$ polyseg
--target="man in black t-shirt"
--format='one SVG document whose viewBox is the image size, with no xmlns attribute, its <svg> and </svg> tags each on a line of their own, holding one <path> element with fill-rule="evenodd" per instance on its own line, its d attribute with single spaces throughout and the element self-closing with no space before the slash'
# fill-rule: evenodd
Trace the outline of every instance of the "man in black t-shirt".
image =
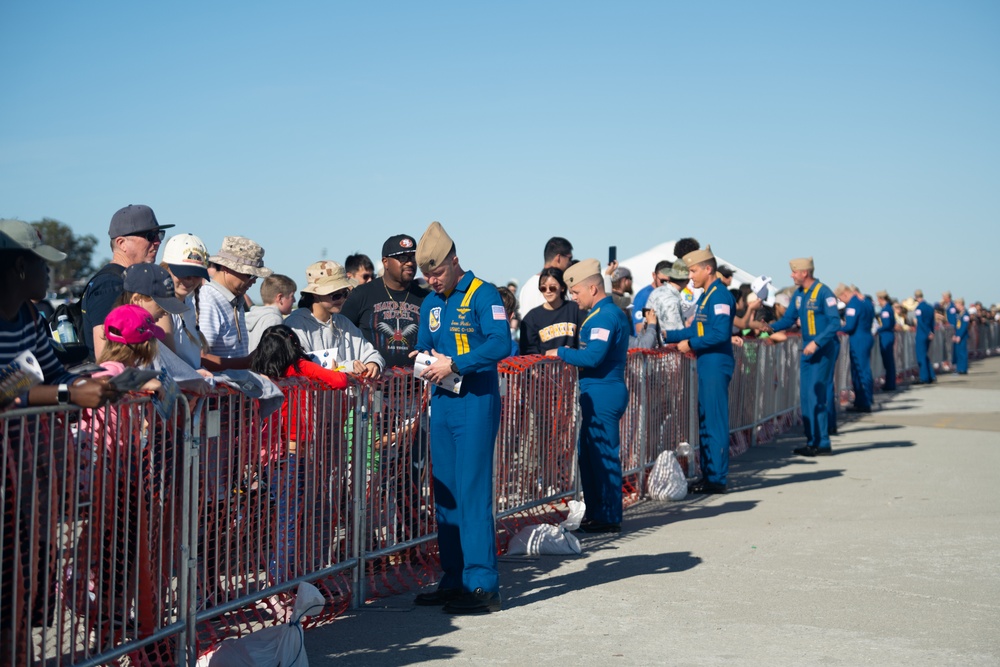
<svg viewBox="0 0 1000 667">
<path fill-rule="evenodd" d="M 428 292 L 416 284 L 415 240 L 409 235 L 401 234 L 390 237 L 383 245 L 382 258 L 384 272 L 381 277 L 357 287 L 352 291 L 343 305 L 341 313 L 362 330 L 364 336 L 380 353 L 386 361 L 386 367 L 413 367 L 413 360 L 408 357 L 416 343 L 422 301 Z"/>
<path fill-rule="evenodd" d="M 160 225 L 151 207 L 144 205 L 128 205 L 115 213 L 111 220 L 109 232 L 113 254 L 111 262 L 104 267 L 90 280 L 81 301 L 83 319 L 84 341 L 91 355 L 96 359 L 104 348 L 103 328 L 104 320 L 123 291 L 123 273 L 130 265 L 147 262 L 155 264 L 155 259 L 166 230 L 174 225 Z"/>
</svg>

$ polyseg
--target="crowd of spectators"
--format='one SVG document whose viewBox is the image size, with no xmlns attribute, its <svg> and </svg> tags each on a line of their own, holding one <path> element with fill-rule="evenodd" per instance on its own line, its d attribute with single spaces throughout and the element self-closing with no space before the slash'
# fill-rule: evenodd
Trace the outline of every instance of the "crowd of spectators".
<svg viewBox="0 0 1000 667">
<path fill-rule="evenodd" d="M 378 269 L 366 254 L 353 253 L 343 263 L 322 259 L 306 266 L 302 288 L 292 277 L 276 274 L 266 267 L 264 247 L 247 237 L 227 236 L 215 254 L 193 233 L 165 237 L 172 224 L 161 224 L 149 206 L 131 204 L 114 213 L 108 230 L 112 259 L 90 279 L 81 299 L 80 338 L 90 360 L 100 367 L 71 372 L 60 362 L 48 323 L 38 314 L 48 286 L 48 263 L 61 261 L 66 255 L 47 245 L 26 222 L 0 220 L 0 364 L 7 365 L 25 349 L 36 355 L 45 381 L 11 402 L 19 406 L 67 404 L 97 410 L 119 396 L 109 379 L 131 368 L 174 372 L 180 367 L 210 383 L 218 372 L 249 369 L 274 380 L 303 375 L 339 389 L 347 386 L 348 376 L 376 379 L 390 367 L 412 367 L 422 303 L 430 292 L 416 272 L 416 241 L 408 234 L 393 234 L 384 243 Z M 563 273 L 576 264 L 570 240 L 554 236 L 544 245 L 541 270 L 523 282 L 498 286 L 511 334 L 510 355 L 542 355 L 561 348 L 578 348 L 587 313 L 568 295 Z M 702 248 L 695 238 L 683 238 L 655 267 L 648 285 L 636 280 L 629 268 L 611 261 L 604 270 L 605 292 L 630 319 L 630 346 L 652 348 L 666 344 L 668 333 L 691 325 L 701 292 L 691 281 L 683 257 Z M 776 288 L 771 277 L 734 285 L 734 268 L 719 265 L 715 277 L 729 289 L 734 303 L 733 340 L 749 337 L 783 339 L 768 326 L 780 320 L 788 308 L 796 288 Z M 843 316 L 850 322 L 858 302 L 872 313 L 856 326 L 901 331 L 917 326 L 923 293 L 899 300 L 879 291 L 878 302 L 853 285 L 840 285 L 837 292 Z M 951 298 L 947 291 L 932 309 L 936 328 L 953 327 L 957 346 L 963 324 L 1000 320 L 998 308 Z M 283 580 L 294 549 L 286 530 L 302 496 L 297 490 L 279 508 L 279 524 L 286 527 L 269 567 L 277 580 Z M 307 415 L 289 415 L 283 413 L 292 430 L 285 437 L 292 446 L 309 423 Z M 260 279 L 260 305 L 248 306 L 248 291 Z M 304 481 L 290 471 L 285 484 L 300 490 Z M 17 540 L 4 521 L 4 548 Z M 892 313 L 889 325 L 875 315 L 882 306 Z M 153 392 L 163 390 L 158 380 L 150 380 L 142 388 Z M 17 514 L 5 495 L 4 517 Z M 12 596 L 6 578 L 1 596 Z M 12 628 L 3 628 L 3 642 L 10 639 Z M 162 262 L 156 262 L 162 244 Z"/>
</svg>

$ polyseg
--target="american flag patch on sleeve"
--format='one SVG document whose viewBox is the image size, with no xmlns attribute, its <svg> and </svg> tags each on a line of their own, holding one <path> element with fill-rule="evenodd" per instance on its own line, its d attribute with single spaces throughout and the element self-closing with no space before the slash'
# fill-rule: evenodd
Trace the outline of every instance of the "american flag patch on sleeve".
<svg viewBox="0 0 1000 667">
<path fill-rule="evenodd" d="M 492 310 L 493 320 L 506 320 L 506 314 L 503 305 L 493 305 Z"/>
<path fill-rule="evenodd" d="M 716 304 L 714 307 L 714 315 L 723 315 L 728 316 L 731 311 L 729 304 Z"/>
<path fill-rule="evenodd" d="M 600 328 L 595 328 L 591 330 L 590 339 L 591 340 L 609 341 L 610 332 L 608 329 Z"/>
<path fill-rule="evenodd" d="M 830 307 L 836 307 L 837 303 L 837 299 L 836 298 L 831 296 L 826 299 L 826 305 Z"/>
<path fill-rule="evenodd" d="M 847 308 L 846 310 L 846 314 L 847 316 L 851 316 L 855 315 L 855 311 L 856 312 L 854 308 Z"/>
</svg>

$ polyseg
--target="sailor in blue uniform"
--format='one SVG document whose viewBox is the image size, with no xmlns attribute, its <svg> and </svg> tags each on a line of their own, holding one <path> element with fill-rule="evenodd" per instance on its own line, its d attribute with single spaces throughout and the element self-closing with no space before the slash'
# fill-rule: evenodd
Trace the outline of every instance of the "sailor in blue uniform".
<svg viewBox="0 0 1000 667">
<path fill-rule="evenodd" d="M 956 310 L 956 316 L 955 333 L 953 337 L 953 344 L 956 373 L 963 375 L 968 373 L 968 336 L 970 325 L 970 317 L 965 307 L 964 299 L 960 299 L 955 300 Z"/>
<path fill-rule="evenodd" d="M 930 344 L 934 337 L 935 319 L 934 310 L 932 306 L 924 301 L 922 290 L 916 290 L 914 294 L 917 305 L 913 312 L 916 323 L 916 331 L 915 338 L 916 354 L 919 370 L 919 384 L 932 383 L 936 381 L 936 375 L 929 354 Z"/>
<path fill-rule="evenodd" d="M 437 590 L 416 596 L 416 605 L 443 605 L 445 613 L 497 612 L 501 607 L 496 550 L 496 536 L 493 507 L 494 484 L 493 479 L 495 441 L 499 426 L 500 402 L 497 364 L 510 353 L 510 334 L 505 312 L 498 290 L 461 268 L 452 241 L 438 221 L 432 223 L 417 244 L 416 260 L 433 291 L 422 303 L 416 350 L 430 354 L 437 360 L 423 370 L 422 377 L 436 385 L 431 389 L 430 440 L 439 548 L 443 575 Z M 447 387 L 447 379 L 453 372 L 463 377 L 457 394 Z"/>
<path fill-rule="evenodd" d="M 853 406 L 849 409 L 856 412 L 871 412 L 873 397 L 873 380 L 871 368 L 871 354 L 874 342 L 872 331 L 872 324 L 874 317 L 874 310 L 863 294 L 852 287 L 840 284 L 836 291 L 838 298 L 846 303 L 845 322 L 841 330 L 849 336 L 849 357 L 852 382 L 855 396 Z"/>
<path fill-rule="evenodd" d="M 665 332 L 667 343 L 678 343 L 680 352 L 693 352 L 697 358 L 700 454 L 702 481 L 689 489 L 693 493 L 726 493 L 728 478 L 729 448 L 729 386 L 735 367 L 732 343 L 732 329 L 735 312 L 735 304 L 732 295 L 717 275 L 717 263 L 710 246 L 686 254 L 682 259 L 687 264 L 690 278 L 695 288 L 703 291 L 696 304 L 694 319 L 690 327 Z"/>
<path fill-rule="evenodd" d="M 564 280 L 572 296 L 581 310 L 590 310 L 580 329 L 580 349 L 562 347 L 546 351 L 546 356 L 557 356 L 565 362 L 579 368 L 581 427 L 578 448 L 580 475 L 586 509 L 580 533 L 620 532 L 623 511 L 622 470 L 620 455 L 620 422 L 628 403 L 628 391 L 625 380 L 628 344 L 632 326 L 628 316 L 614 302 L 611 296 L 606 293 L 599 261 L 595 259 L 587 259 L 568 268 L 564 274 Z"/>
<path fill-rule="evenodd" d="M 829 433 L 829 396 L 839 345 L 836 335 L 840 327 L 837 299 L 830 288 L 814 278 L 814 264 L 812 258 L 803 258 L 790 261 L 791 276 L 797 288 L 785 315 L 771 327 L 773 331 L 785 330 L 800 321 L 803 348 L 800 358 L 800 394 L 801 410 L 807 445 L 793 450 L 797 454 L 807 456 L 819 456 L 832 454 Z"/>
<path fill-rule="evenodd" d="M 880 352 L 885 372 L 885 381 L 883 387 L 884 391 L 895 391 L 897 375 L 894 350 L 896 321 L 892 304 L 886 291 L 881 290 L 876 294 L 880 308 L 877 332 Z"/>
</svg>

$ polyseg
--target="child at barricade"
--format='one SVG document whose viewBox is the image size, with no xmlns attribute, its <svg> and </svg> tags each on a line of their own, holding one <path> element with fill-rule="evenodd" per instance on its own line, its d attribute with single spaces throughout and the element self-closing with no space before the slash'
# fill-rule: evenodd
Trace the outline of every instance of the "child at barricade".
<svg viewBox="0 0 1000 667">
<path fill-rule="evenodd" d="M 94 608 L 87 612 L 88 623 L 97 624 L 98 650 L 112 647 L 125 639 L 125 633 L 134 626 L 130 616 L 133 611 L 141 633 L 152 631 L 156 626 L 154 593 L 157 589 L 150 581 L 153 557 L 146 536 L 153 537 L 151 503 L 152 469 L 150 455 L 162 457 L 164 453 L 156 451 L 164 443 L 148 443 L 150 405 L 126 401 L 120 404 L 85 411 L 80 421 L 82 458 L 92 465 L 92 470 L 80 476 L 89 479 L 89 488 L 81 488 L 82 493 L 91 493 L 92 505 L 89 524 L 80 537 L 81 550 L 91 555 Z M 104 323 L 105 342 L 98 361 L 104 370 L 94 373 L 94 377 L 116 377 L 129 368 L 148 368 L 157 354 L 157 341 L 165 335 L 146 310 L 136 305 L 124 305 L 111 310 Z M 141 386 L 141 391 L 159 391 L 161 383 L 154 379 Z"/>
<path fill-rule="evenodd" d="M 264 438 L 264 443 L 276 443 L 265 456 L 270 462 L 269 488 L 277 510 L 277 531 L 269 565 L 269 574 L 276 585 L 306 573 L 300 565 L 307 550 L 307 539 L 316 539 L 306 527 L 305 511 L 314 504 L 308 501 L 307 481 L 318 472 L 308 470 L 318 454 L 309 439 L 317 434 L 315 397 L 308 389 L 290 388 L 285 390 L 286 399 L 281 408 L 279 433 Z M 251 361 L 251 370 L 274 379 L 302 377 L 317 381 L 333 389 L 342 390 L 348 388 L 348 376 L 341 372 L 328 370 L 310 360 L 294 331 L 285 325 L 275 325 L 265 330 Z"/>
</svg>

